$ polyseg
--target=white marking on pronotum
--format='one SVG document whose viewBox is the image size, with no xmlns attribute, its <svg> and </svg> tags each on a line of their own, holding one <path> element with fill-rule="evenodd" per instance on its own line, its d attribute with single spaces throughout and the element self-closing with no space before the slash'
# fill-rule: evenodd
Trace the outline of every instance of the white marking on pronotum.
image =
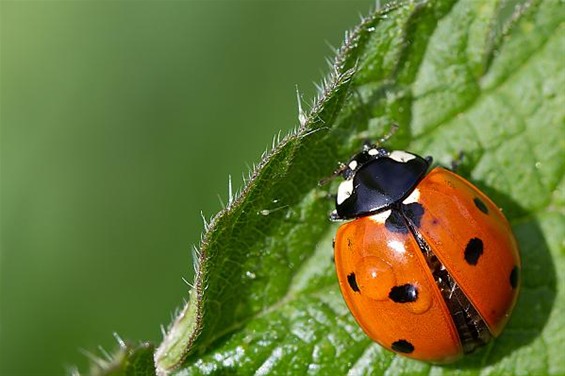
<svg viewBox="0 0 565 376">
<path fill-rule="evenodd" d="M 416 158 L 416 156 L 412 154 L 405 152 L 406 151 L 394 150 L 396 151 L 392 151 L 389 155 L 389 159 L 390 158 L 396 161 L 405 163 L 411 160 Z"/>
<path fill-rule="evenodd" d="M 351 178 L 350 180 L 346 180 L 340 184 L 338 189 L 337 196 L 337 205 L 341 205 L 346 199 L 350 197 L 353 191 L 353 181 Z"/>
<path fill-rule="evenodd" d="M 379 153 L 377 149 L 373 148 L 369 150 L 368 153 L 369 155 L 374 156 L 378 154 Z"/>
<path fill-rule="evenodd" d="M 413 190 L 413 191 L 403 202 L 403 204 L 408 204 L 415 203 L 419 202 L 420 196 L 420 190 L 417 188 Z"/>
<path fill-rule="evenodd" d="M 369 219 L 375 222 L 380 224 L 384 224 L 388 218 L 391 214 L 391 210 L 387 210 L 373 215 L 369 217 Z"/>
<path fill-rule="evenodd" d="M 350 165 L 348 165 L 351 170 L 355 170 L 357 168 L 358 164 L 359 163 L 355 160 L 353 160 L 348 164 Z"/>
<path fill-rule="evenodd" d="M 388 242 L 387 245 L 396 252 L 402 254 L 406 252 L 406 251 L 405 247 L 403 243 L 397 240 L 392 240 Z"/>
</svg>

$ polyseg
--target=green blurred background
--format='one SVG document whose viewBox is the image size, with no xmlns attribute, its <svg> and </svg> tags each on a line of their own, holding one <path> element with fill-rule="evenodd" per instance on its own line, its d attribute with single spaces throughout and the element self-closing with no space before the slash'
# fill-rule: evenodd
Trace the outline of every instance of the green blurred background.
<svg viewBox="0 0 565 376">
<path fill-rule="evenodd" d="M 198 242 L 202 226 L 200 211 L 209 217 L 220 208 L 218 195 L 226 199 L 229 174 L 233 175 L 235 187 L 240 186 L 242 173 L 246 173 L 279 130 L 286 132 L 297 124 L 296 84 L 309 102 L 315 92 L 313 82 L 319 82 L 327 68 L 324 59 L 333 55 L 327 43 L 339 47 L 344 34 L 373 5 L 373 1 L 262 2 L 258 1 L 216 2 L 0 1 L 1 195 L 0 310 L 0 375 L 65 374 L 72 365 L 87 370 L 87 360 L 80 349 L 97 353 L 99 345 L 109 350 L 115 347 L 112 331 L 127 339 L 160 341 L 160 324 L 168 324 L 171 314 L 188 294 L 181 277 L 192 278 L 191 245 Z"/>
</svg>

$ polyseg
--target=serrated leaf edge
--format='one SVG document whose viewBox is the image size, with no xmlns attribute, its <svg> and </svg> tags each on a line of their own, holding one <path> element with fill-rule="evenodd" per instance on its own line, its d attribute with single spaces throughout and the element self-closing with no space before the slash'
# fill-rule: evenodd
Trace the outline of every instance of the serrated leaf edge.
<svg viewBox="0 0 565 376">
<path fill-rule="evenodd" d="M 247 179 L 244 179 L 244 188 L 229 198 L 227 206 L 216 214 L 209 223 L 205 223 L 205 232 L 202 236 L 197 259 L 193 286 L 189 293 L 189 300 L 169 327 L 162 342 L 156 350 L 154 358 L 157 374 L 161 376 L 169 374 L 180 366 L 192 349 L 193 345 L 201 331 L 202 327 L 204 292 L 206 288 L 206 264 L 208 257 L 206 250 L 208 243 L 208 234 L 214 232 L 220 221 L 236 208 L 242 204 L 248 191 L 252 188 L 255 181 L 272 157 L 282 150 L 287 144 L 297 139 L 305 137 L 323 128 L 323 122 L 319 116 L 324 109 L 326 105 L 341 88 L 349 83 L 356 70 L 356 61 L 349 61 L 349 57 L 354 55 L 354 51 L 359 47 L 359 43 L 363 33 L 382 17 L 403 5 L 399 2 L 392 2 L 374 11 L 369 16 L 361 18 L 361 22 L 350 32 L 346 32 L 344 43 L 337 53 L 329 75 L 323 79 L 322 84 L 310 110 L 305 117 L 303 112 L 299 110 L 299 125 L 281 140 L 277 136 L 273 141 L 273 147 L 261 155 L 261 162 L 253 167 Z"/>
</svg>

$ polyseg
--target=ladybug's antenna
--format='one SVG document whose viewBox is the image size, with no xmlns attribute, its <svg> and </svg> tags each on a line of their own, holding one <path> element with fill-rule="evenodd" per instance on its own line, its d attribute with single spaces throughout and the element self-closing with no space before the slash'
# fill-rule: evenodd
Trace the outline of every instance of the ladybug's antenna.
<svg viewBox="0 0 565 376">
<path fill-rule="evenodd" d="M 400 126 L 396 123 L 392 123 L 391 128 L 388 132 L 379 139 L 376 146 L 380 146 L 381 145 L 387 141 L 398 131 L 399 127 Z"/>
<path fill-rule="evenodd" d="M 398 123 L 392 123 L 390 130 L 385 134 L 374 144 L 368 140 L 364 140 L 362 150 L 366 152 L 374 148 L 379 148 L 379 151 L 381 145 L 388 140 L 398 131 L 399 127 Z M 320 186 L 324 185 L 335 178 L 340 175 L 344 175 L 349 170 L 350 174 L 352 172 L 351 168 L 347 164 L 340 163 L 338 169 L 333 172 L 333 174 L 320 180 L 318 184 Z M 382 149 L 383 153 L 387 152 L 383 149 Z"/>
<path fill-rule="evenodd" d="M 363 142 L 362 150 L 366 152 L 367 151 L 373 148 L 379 148 L 383 145 L 382 144 L 389 140 L 398 130 L 400 126 L 396 123 L 392 123 L 390 130 L 374 143 L 369 140 L 370 139 L 365 139 Z"/>
<path fill-rule="evenodd" d="M 332 173 L 332 175 L 326 177 L 320 180 L 318 184 L 320 186 L 322 186 L 326 184 L 338 176 L 343 174 L 350 167 L 345 164 L 341 163 L 339 163 L 339 168 Z"/>
</svg>

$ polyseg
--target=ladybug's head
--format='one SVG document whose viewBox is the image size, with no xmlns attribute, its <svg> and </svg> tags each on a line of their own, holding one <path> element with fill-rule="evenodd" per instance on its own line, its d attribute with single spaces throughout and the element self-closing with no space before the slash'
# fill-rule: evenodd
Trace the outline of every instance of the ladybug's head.
<svg viewBox="0 0 565 376">
<path fill-rule="evenodd" d="M 340 175 L 345 179 L 339 186 L 336 199 L 336 209 L 331 215 L 331 219 L 338 220 L 352 219 L 363 216 L 371 215 L 389 208 L 405 199 L 413 190 L 421 179 L 425 176 L 431 162 L 431 158 L 424 159 L 418 155 L 399 150 L 391 151 L 371 145 L 373 146 L 364 146 L 363 150 L 352 158 L 344 168 Z"/>
</svg>

